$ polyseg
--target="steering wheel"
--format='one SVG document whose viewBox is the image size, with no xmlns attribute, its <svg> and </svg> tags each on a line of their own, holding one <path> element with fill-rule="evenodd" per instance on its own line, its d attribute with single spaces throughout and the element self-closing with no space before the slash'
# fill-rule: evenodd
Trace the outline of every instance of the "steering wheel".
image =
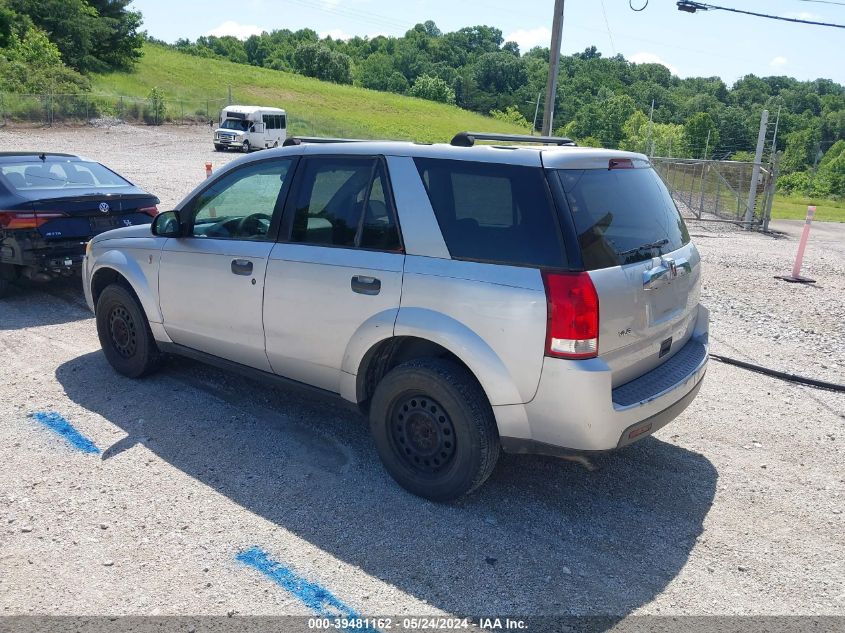
<svg viewBox="0 0 845 633">
<path fill-rule="evenodd" d="M 263 213 L 254 213 L 244 217 L 237 223 L 236 234 L 240 237 L 262 236 L 267 235 L 272 218 L 270 215 Z M 267 223 L 266 227 L 262 223 L 265 219 Z"/>
</svg>

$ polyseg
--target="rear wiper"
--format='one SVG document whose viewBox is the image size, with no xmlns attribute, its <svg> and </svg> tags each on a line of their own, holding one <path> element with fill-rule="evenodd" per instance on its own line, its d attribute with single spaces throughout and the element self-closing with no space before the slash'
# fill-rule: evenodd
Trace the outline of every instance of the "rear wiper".
<svg viewBox="0 0 845 633">
<path fill-rule="evenodd" d="M 669 243 L 669 239 L 665 238 L 664 239 L 649 243 L 644 244 L 628 250 L 620 252 L 618 256 L 623 256 L 645 250 L 650 250 L 654 249 L 659 248 Z"/>
</svg>

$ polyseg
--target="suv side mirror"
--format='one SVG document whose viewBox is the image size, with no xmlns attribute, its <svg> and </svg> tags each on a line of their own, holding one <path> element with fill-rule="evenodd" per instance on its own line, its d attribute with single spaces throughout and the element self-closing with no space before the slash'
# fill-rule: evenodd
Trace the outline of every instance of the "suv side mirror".
<svg viewBox="0 0 845 633">
<path fill-rule="evenodd" d="M 154 220 L 151 227 L 152 235 L 160 237 L 181 237 L 182 231 L 181 222 L 177 211 L 167 211 L 157 215 Z"/>
</svg>

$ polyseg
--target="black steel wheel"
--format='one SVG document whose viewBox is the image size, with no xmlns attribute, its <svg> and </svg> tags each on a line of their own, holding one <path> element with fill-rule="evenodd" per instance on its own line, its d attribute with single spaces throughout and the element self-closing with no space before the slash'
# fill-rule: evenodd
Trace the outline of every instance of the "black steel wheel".
<svg viewBox="0 0 845 633">
<path fill-rule="evenodd" d="M 148 374 L 156 370 L 160 364 L 161 356 L 152 334 L 145 314 L 136 296 L 127 286 L 116 283 L 106 287 L 97 299 L 96 310 L 96 320 L 98 336 L 105 355 L 108 361 L 117 372 L 130 377 L 137 378 Z"/>
<path fill-rule="evenodd" d="M 500 442 L 493 412 L 483 391 L 474 376 L 458 364 L 439 358 L 422 358 L 409 361 L 394 368 L 377 385 L 370 407 L 370 427 L 380 457 L 387 471 L 402 486 L 415 494 L 436 501 L 449 501 L 470 493 L 483 484 L 493 471 L 500 452 Z"/>
</svg>

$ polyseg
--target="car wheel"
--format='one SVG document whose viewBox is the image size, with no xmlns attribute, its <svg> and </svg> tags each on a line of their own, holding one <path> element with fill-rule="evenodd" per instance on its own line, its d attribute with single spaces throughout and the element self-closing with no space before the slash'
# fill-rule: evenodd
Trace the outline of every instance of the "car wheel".
<svg viewBox="0 0 845 633">
<path fill-rule="evenodd" d="M 248 140 L 245 140 L 242 145 L 242 149 L 243 153 L 249 153 L 250 151 L 250 144 Z"/>
<path fill-rule="evenodd" d="M 129 377 L 138 378 L 153 372 L 160 366 L 161 356 L 150 329 L 148 321 L 136 297 L 124 285 L 112 284 L 104 289 L 98 299 L 96 307 L 96 321 L 98 336 L 107 360 L 117 372 Z"/>
<path fill-rule="evenodd" d="M 215 151 L 220 152 L 225 150 L 224 146 L 220 144 L 216 144 L 214 145 Z"/>
<path fill-rule="evenodd" d="M 391 370 L 379 383 L 373 396 L 370 411 L 370 428 L 380 457 L 387 471 L 399 484 L 414 494 L 435 501 L 449 501 L 471 493 L 485 482 L 495 467 L 501 450 L 498 433 L 491 406 L 477 381 L 467 370 L 453 362 L 440 359 L 426 358 L 409 361 Z"/>
<path fill-rule="evenodd" d="M 273 148 L 277 148 L 279 147 L 279 143 L 278 140 L 274 142 L 273 147 Z"/>
<path fill-rule="evenodd" d="M 18 277 L 18 270 L 16 266 L 11 264 L 0 264 L 0 298 L 7 296 L 11 289 L 13 283 Z"/>
</svg>

